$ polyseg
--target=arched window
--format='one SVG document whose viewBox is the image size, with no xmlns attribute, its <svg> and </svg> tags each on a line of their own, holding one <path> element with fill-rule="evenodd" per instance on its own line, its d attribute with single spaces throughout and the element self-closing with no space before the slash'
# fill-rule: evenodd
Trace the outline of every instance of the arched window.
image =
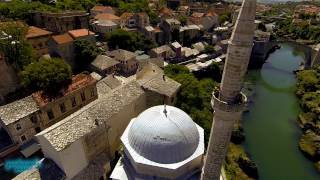
<svg viewBox="0 0 320 180">
<path fill-rule="evenodd" d="M 19 130 L 21 129 L 21 125 L 20 124 L 16 124 L 16 130 L 20 131 Z"/>
</svg>

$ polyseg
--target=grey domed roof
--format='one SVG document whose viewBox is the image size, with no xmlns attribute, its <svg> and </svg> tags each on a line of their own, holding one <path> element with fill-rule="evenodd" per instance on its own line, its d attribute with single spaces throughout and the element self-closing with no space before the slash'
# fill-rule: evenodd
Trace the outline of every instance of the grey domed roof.
<svg viewBox="0 0 320 180">
<path fill-rule="evenodd" d="M 195 152 L 199 144 L 199 133 L 195 123 L 192 120 L 186 113 L 179 109 L 171 106 L 166 106 L 166 115 L 164 112 L 164 106 L 156 106 L 146 110 L 137 117 L 134 121 L 128 133 L 128 138 L 130 146 L 139 154 L 145 158 L 155 162 L 165 164 L 176 163 L 185 160 Z"/>
</svg>

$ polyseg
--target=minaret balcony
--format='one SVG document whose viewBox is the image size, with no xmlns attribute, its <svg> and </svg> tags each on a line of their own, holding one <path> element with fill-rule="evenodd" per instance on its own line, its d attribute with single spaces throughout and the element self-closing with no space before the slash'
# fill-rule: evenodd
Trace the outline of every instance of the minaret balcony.
<svg viewBox="0 0 320 180">
<path fill-rule="evenodd" d="M 246 95 L 241 92 L 240 93 L 237 97 L 235 101 L 231 103 L 230 102 L 226 102 L 220 99 L 219 96 L 220 92 L 218 91 L 214 91 L 212 95 L 213 95 L 212 98 L 211 103 L 213 110 L 218 109 L 222 111 L 229 112 L 240 112 L 245 110 L 247 102 L 247 98 Z"/>
</svg>

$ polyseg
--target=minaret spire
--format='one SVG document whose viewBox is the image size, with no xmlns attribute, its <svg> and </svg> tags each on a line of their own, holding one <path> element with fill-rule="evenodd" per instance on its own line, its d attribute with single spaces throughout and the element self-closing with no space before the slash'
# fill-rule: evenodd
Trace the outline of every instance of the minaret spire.
<svg viewBox="0 0 320 180">
<path fill-rule="evenodd" d="M 235 120 L 240 120 L 246 98 L 241 92 L 243 78 L 247 70 L 247 68 L 251 54 L 255 27 L 254 22 L 256 10 L 256 0 L 243 0 L 242 6 L 229 43 L 226 62 L 221 83 L 220 91 L 214 92 L 212 100 L 212 106 L 214 110 L 214 116 L 207 152 L 206 158 L 201 176 L 201 180 L 219 180 L 223 161 L 224 161 L 227 151 L 231 135 Z"/>
</svg>

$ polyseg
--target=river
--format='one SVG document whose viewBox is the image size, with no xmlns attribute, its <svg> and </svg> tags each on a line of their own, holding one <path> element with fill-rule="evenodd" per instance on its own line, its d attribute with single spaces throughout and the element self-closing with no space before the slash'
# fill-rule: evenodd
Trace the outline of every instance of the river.
<svg viewBox="0 0 320 180">
<path fill-rule="evenodd" d="M 250 111 L 243 114 L 243 126 L 246 136 L 246 140 L 244 145 L 251 158 L 257 163 L 259 172 L 260 180 L 283 180 L 287 179 L 294 180 L 319 180 L 320 177 L 313 166 L 312 162 L 306 159 L 298 149 L 298 141 L 301 134 L 301 131 L 297 123 L 297 119 L 300 109 L 295 93 L 295 86 L 296 80 L 292 71 L 297 69 L 304 58 L 303 52 L 288 44 L 281 44 L 282 48 L 276 51 L 270 55 L 266 62 L 260 70 L 250 70 L 246 78 L 246 86 L 252 88 L 252 101 L 249 106 Z"/>
</svg>

